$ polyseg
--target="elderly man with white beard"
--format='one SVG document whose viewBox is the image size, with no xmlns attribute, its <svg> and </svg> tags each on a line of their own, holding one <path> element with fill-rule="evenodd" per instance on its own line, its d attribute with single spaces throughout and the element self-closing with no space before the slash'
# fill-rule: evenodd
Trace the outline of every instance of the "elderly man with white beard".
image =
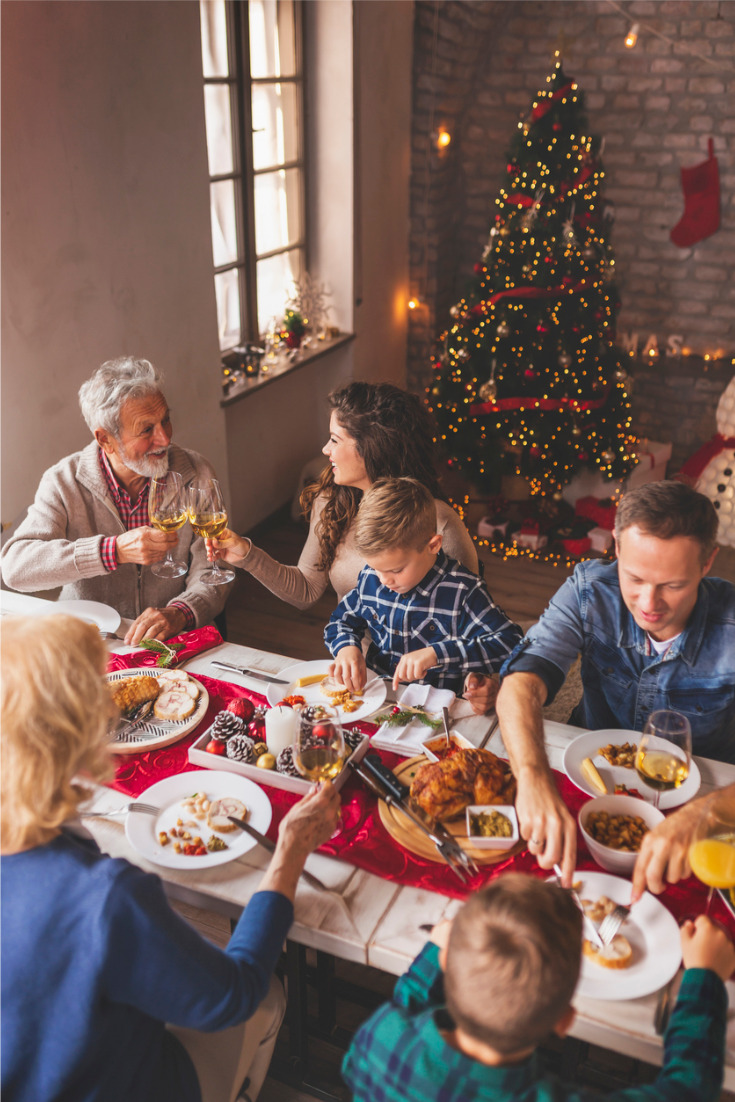
<svg viewBox="0 0 735 1102">
<path fill-rule="evenodd" d="M 196 479 L 216 477 L 212 467 L 201 455 L 173 444 L 170 410 L 161 388 L 161 377 L 149 361 L 122 357 L 105 362 L 78 391 L 82 414 L 95 439 L 81 451 L 63 459 L 45 472 L 29 512 L 5 547 L 0 561 L 4 584 L 20 592 L 33 592 L 61 587 L 60 598 L 101 601 L 114 607 L 122 617 L 133 621 L 124 641 L 134 646 L 144 637 L 164 639 L 209 622 L 222 610 L 230 585 L 208 585 L 199 579 L 207 567 L 206 548 L 188 524 L 178 532 L 161 532 L 148 525 L 148 496 L 151 480 L 173 470 L 180 473 L 186 487 Z M 175 578 L 158 577 L 149 569 L 177 545 L 177 558 L 188 561 L 188 574 Z"/>
</svg>

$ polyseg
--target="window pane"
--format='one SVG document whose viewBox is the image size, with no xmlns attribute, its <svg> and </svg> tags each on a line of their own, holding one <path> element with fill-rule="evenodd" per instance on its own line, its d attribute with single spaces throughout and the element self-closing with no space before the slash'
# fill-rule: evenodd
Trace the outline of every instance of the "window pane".
<svg viewBox="0 0 735 1102">
<path fill-rule="evenodd" d="M 301 173 L 299 169 L 290 169 L 277 171 L 254 177 L 254 182 L 256 245 L 257 256 L 297 243 L 301 235 L 300 189 Z"/>
<path fill-rule="evenodd" d="M 248 5 L 250 42 L 251 74 L 253 78 L 288 76 L 296 75 L 295 26 L 295 16 L 293 0 L 250 0 Z"/>
<path fill-rule="evenodd" d="M 240 343 L 241 335 L 241 325 L 239 279 L 237 270 L 232 270 L 215 275 L 215 286 L 220 350 L 230 349 Z"/>
<path fill-rule="evenodd" d="M 235 206 L 234 183 L 230 180 L 210 184 L 210 196 L 214 266 L 218 267 L 235 261 L 238 257 Z"/>
<path fill-rule="evenodd" d="M 210 176 L 223 175 L 233 171 L 233 150 L 229 87 L 224 85 L 204 85 L 207 142 Z"/>
<path fill-rule="evenodd" d="M 293 281 L 300 278 L 303 270 L 303 249 L 295 249 L 285 253 L 257 262 L 258 325 L 260 334 L 266 333 L 272 318 L 282 319 L 285 311 L 286 303 L 293 293 Z"/>
<path fill-rule="evenodd" d="M 205 78 L 229 76 L 227 41 L 227 25 L 225 4 L 224 0 L 200 0 L 200 13 L 202 44 L 203 70 Z"/>
<path fill-rule="evenodd" d="M 297 89 L 294 84 L 276 84 L 252 85 L 252 114 L 254 166 L 256 170 L 276 166 L 285 162 L 296 160 L 298 155 L 297 108 Z"/>
</svg>

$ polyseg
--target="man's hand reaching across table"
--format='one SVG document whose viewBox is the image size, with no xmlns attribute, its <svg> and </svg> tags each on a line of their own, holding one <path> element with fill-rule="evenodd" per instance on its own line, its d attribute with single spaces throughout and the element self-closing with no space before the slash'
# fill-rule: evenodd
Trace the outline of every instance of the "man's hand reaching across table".
<svg viewBox="0 0 735 1102">
<path fill-rule="evenodd" d="M 556 788 L 551 771 L 525 768 L 519 771 L 517 778 L 518 789 L 516 804 L 520 834 L 527 841 L 529 852 L 536 857 L 540 868 L 551 869 L 556 864 L 560 864 L 562 872 L 562 883 L 564 887 L 571 887 L 576 858 L 576 822 L 568 810 Z"/>
</svg>

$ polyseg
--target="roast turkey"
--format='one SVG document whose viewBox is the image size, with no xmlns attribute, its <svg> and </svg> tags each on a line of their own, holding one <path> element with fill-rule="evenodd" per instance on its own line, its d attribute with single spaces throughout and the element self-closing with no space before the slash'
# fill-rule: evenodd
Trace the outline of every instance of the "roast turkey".
<svg viewBox="0 0 735 1102">
<path fill-rule="evenodd" d="M 410 794 L 413 801 L 431 818 L 441 821 L 447 821 L 462 815 L 467 806 L 474 804 L 513 804 L 516 792 L 516 783 L 508 764 L 490 751 L 477 749 L 460 749 L 452 755 L 437 762 L 420 766 L 411 783 Z"/>
</svg>

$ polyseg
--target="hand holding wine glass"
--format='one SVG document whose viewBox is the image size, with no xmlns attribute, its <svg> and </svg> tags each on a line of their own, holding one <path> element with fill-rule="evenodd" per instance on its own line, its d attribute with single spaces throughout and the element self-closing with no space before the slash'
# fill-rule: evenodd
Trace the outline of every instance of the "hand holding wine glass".
<svg viewBox="0 0 735 1102">
<path fill-rule="evenodd" d="M 150 483 L 148 502 L 149 519 L 152 526 L 165 533 L 177 531 L 184 525 L 187 519 L 187 502 L 185 489 L 182 477 L 178 472 L 170 470 L 160 478 L 153 478 Z M 152 574 L 164 578 L 174 578 L 182 576 L 188 572 L 188 563 L 174 559 L 169 548 L 163 562 L 151 566 Z"/>
<path fill-rule="evenodd" d="M 191 483 L 189 489 L 189 518 L 195 533 L 203 538 L 216 537 L 224 531 L 227 525 L 227 514 L 219 482 L 215 479 L 198 479 Z M 232 581 L 235 577 L 235 572 L 229 568 L 221 569 L 215 560 L 213 566 L 201 575 L 201 580 L 208 584 L 222 584 Z"/>
<path fill-rule="evenodd" d="M 661 792 L 680 787 L 688 777 L 691 760 L 691 729 L 688 719 L 682 713 L 671 710 L 659 710 L 653 712 L 646 723 L 636 754 L 635 767 L 639 777 L 646 785 L 654 789 L 654 806 L 658 808 Z"/>
</svg>

